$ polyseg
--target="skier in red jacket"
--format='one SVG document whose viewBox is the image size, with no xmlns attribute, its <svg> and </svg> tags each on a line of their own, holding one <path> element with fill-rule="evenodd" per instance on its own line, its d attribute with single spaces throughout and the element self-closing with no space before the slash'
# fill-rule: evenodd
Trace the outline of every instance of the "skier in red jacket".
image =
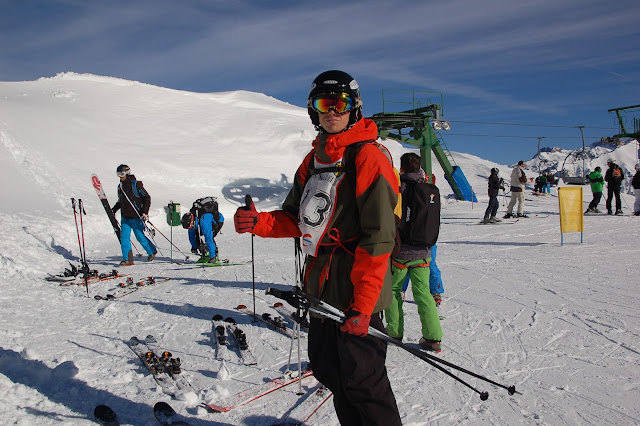
<svg viewBox="0 0 640 426">
<path fill-rule="evenodd" d="M 369 326 L 385 331 L 380 313 L 391 301 L 390 254 L 394 246 L 395 232 L 394 208 L 397 201 L 398 187 L 392 164 L 380 147 L 374 143 L 362 144 L 355 157 L 355 179 L 351 180 L 346 172 L 335 172 L 335 167 L 341 165 L 348 146 L 366 141 L 375 141 L 379 135 L 374 121 L 362 118 L 362 106 L 359 88 L 355 80 L 347 73 L 335 70 L 322 73 L 313 82 L 308 99 L 308 113 L 318 132 L 312 148 L 297 170 L 293 185 L 281 210 L 257 213 L 254 205 L 239 208 L 234 218 L 237 233 L 249 232 L 260 237 L 302 237 L 302 250 L 305 255 L 304 291 L 344 311 L 347 319 L 343 324 L 320 318 L 311 317 L 309 332 L 308 351 L 315 377 L 333 392 L 335 410 L 342 425 L 400 425 L 401 421 L 385 367 L 386 343 L 378 339 L 366 338 Z M 332 168 L 332 172 L 322 172 L 322 168 Z"/>
</svg>

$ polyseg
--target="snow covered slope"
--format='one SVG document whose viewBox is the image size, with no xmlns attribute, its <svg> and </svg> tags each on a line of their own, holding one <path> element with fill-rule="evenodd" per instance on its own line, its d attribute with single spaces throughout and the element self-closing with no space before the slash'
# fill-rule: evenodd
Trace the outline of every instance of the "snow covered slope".
<svg viewBox="0 0 640 426">
<path fill-rule="evenodd" d="M 92 424 L 93 407 L 104 402 L 115 409 L 125 424 L 155 425 L 151 409 L 156 401 L 169 400 L 125 343 L 133 336 L 155 335 L 163 347 L 181 358 L 184 372 L 196 391 L 182 393 L 170 403 L 194 425 L 226 424 L 271 425 L 294 406 L 299 398 L 294 387 L 225 414 L 210 414 L 197 406 L 200 401 L 215 403 L 277 376 L 286 370 L 290 341 L 234 309 L 239 303 L 252 307 L 255 281 L 257 311 L 273 313 L 274 298 L 263 293 L 267 286 L 287 287 L 296 284 L 292 241 L 255 239 L 234 233 L 231 217 L 246 192 L 255 196 L 258 209 L 272 209 L 281 202 L 315 134 L 305 110 L 258 93 L 240 92 L 202 94 L 177 91 L 113 78 L 68 73 L 31 82 L 0 82 L 0 177 L 3 183 L 0 210 L 0 418 L 1 424 Z M 528 188 L 525 211 L 533 217 L 510 224 L 477 226 L 486 206 L 486 180 L 491 167 L 498 167 L 506 178 L 511 167 L 462 153 L 452 153 L 479 197 L 480 204 L 454 200 L 438 166 L 435 171 L 444 198 L 438 260 L 445 283 L 442 358 L 501 383 L 514 384 L 523 395 L 509 396 L 506 391 L 461 374 L 473 386 L 490 392 L 489 401 L 481 402 L 477 394 L 400 349 L 389 348 L 387 365 L 404 424 L 639 424 L 639 321 L 636 271 L 640 225 L 636 217 L 586 216 L 583 245 L 578 234 L 565 234 L 565 246 L 560 245 L 557 197 L 534 197 Z M 84 231 L 89 265 L 107 273 L 120 261 L 119 247 L 89 179 L 92 173 L 98 173 L 113 204 L 117 182 L 115 170 L 120 163 L 127 163 L 152 195 L 151 222 L 183 251 L 190 251 L 185 230 L 167 226 L 164 208 L 171 200 L 187 207 L 199 196 L 215 195 L 228 222 L 217 239 L 222 257 L 249 262 L 254 244 L 255 276 L 250 265 L 206 269 L 174 263 L 185 258 L 158 233 L 155 238 L 162 252 L 152 264 L 138 257 L 134 266 L 120 270 L 136 278 L 171 277 L 170 281 L 138 291 L 118 301 L 96 301 L 93 296 L 111 291 L 119 280 L 90 284 L 88 298 L 85 287 L 62 287 L 43 280 L 47 273 L 57 273 L 78 260 L 78 240 L 69 198 L 81 198 L 85 203 Z M 211 318 L 215 313 L 234 317 L 246 331 L 258 365 L 242 366 L 235 356 L 224 367 L 215 358 L 211 337 Z M 627 170 L 634 169 L 633 142 L 602 154 L 591 163 L 601 165 L 611 155 Z M 406 342 L 417 343 L 421 330 L 410 291 L 406 305 Z M 330 403 L 312 418 L 313 424 L 338 424 Z M 396 162 L 406 149 L 393 141 L 385 141 Z M 623 208 L 628 214 L 634 197 L 624 194 Z M 534 160 L 526 174 L 536 176 Z M 302 354 L 306 361 L 306 340 L 302 338 Z M 592 193 L 584 187 L 585 203 Z"/>
</svg>

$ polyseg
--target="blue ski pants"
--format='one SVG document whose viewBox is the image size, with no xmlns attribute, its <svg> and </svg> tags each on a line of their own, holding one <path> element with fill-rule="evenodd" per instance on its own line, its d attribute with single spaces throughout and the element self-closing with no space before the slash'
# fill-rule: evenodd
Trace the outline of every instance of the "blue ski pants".
<svg viewBox="0 0 640 426">
<path fill-rule="evenodd" d="M 156 248 L 150 240 L 146 236 L 144 233 L 144 225 L 141 219 L 138 218 L 134 219 L 128 219 L 121 216 L 121 248 L 124 261 L 129 259 L 129 255 L 132 251 L 131 240 L 131 231 L 133 231 L 134 235 L 148 255 L 156 253 Z"/>
</svg>

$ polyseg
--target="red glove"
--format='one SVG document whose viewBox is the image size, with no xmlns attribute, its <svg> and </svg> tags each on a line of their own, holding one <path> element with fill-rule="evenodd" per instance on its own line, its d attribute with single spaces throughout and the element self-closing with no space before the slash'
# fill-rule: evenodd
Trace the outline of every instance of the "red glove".
<svg viewBox="0 0 640 426">
<path fill-rule="evenodd" d="M 254 228 L 258 221 L 259 217 L 258 213 L 252 200 L 250 195 L 248 193 L 245 198 L 246 206 L 239 207 L 236 212 L 234 216 L 234 222 L 235 228 L 237 233 L 243 233 L 250 232 Z"/>
<path fill-rule="evenodd" d="M 340 328 L 341 331 L 354 335 L 361 337 L 365 337 L 368 333 L 368 330 L 371 317 L 370 315 L 363 314 L 355 310 L 349 309 L 346 314 L 345 320 L 343 324 Z"/>
</svg>

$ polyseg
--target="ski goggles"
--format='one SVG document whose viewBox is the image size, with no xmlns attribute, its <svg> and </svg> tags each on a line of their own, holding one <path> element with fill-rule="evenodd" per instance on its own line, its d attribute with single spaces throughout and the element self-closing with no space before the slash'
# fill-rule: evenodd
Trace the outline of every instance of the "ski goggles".
<svg viewBox="0 0 640 426">
<path fill-rule="evenodd" d="M 344 114 L 351 111 L 352 109 L 360 106 L 359 99 L 355 99 L 347 93 L 331 93 L 327 94 L 322 94 L 312 97 L 309 101 L 309 107 L 320 113 L 327 113 L 332 109 L 338 114 Z"/>
<path fill-rule="evenodd" d="M 123 177 L 129 174 L 127 173 L 129 172 L 124 171 L 122 172 L 116 172 L 117 176 L 119 177 Z"/>
</svg>

